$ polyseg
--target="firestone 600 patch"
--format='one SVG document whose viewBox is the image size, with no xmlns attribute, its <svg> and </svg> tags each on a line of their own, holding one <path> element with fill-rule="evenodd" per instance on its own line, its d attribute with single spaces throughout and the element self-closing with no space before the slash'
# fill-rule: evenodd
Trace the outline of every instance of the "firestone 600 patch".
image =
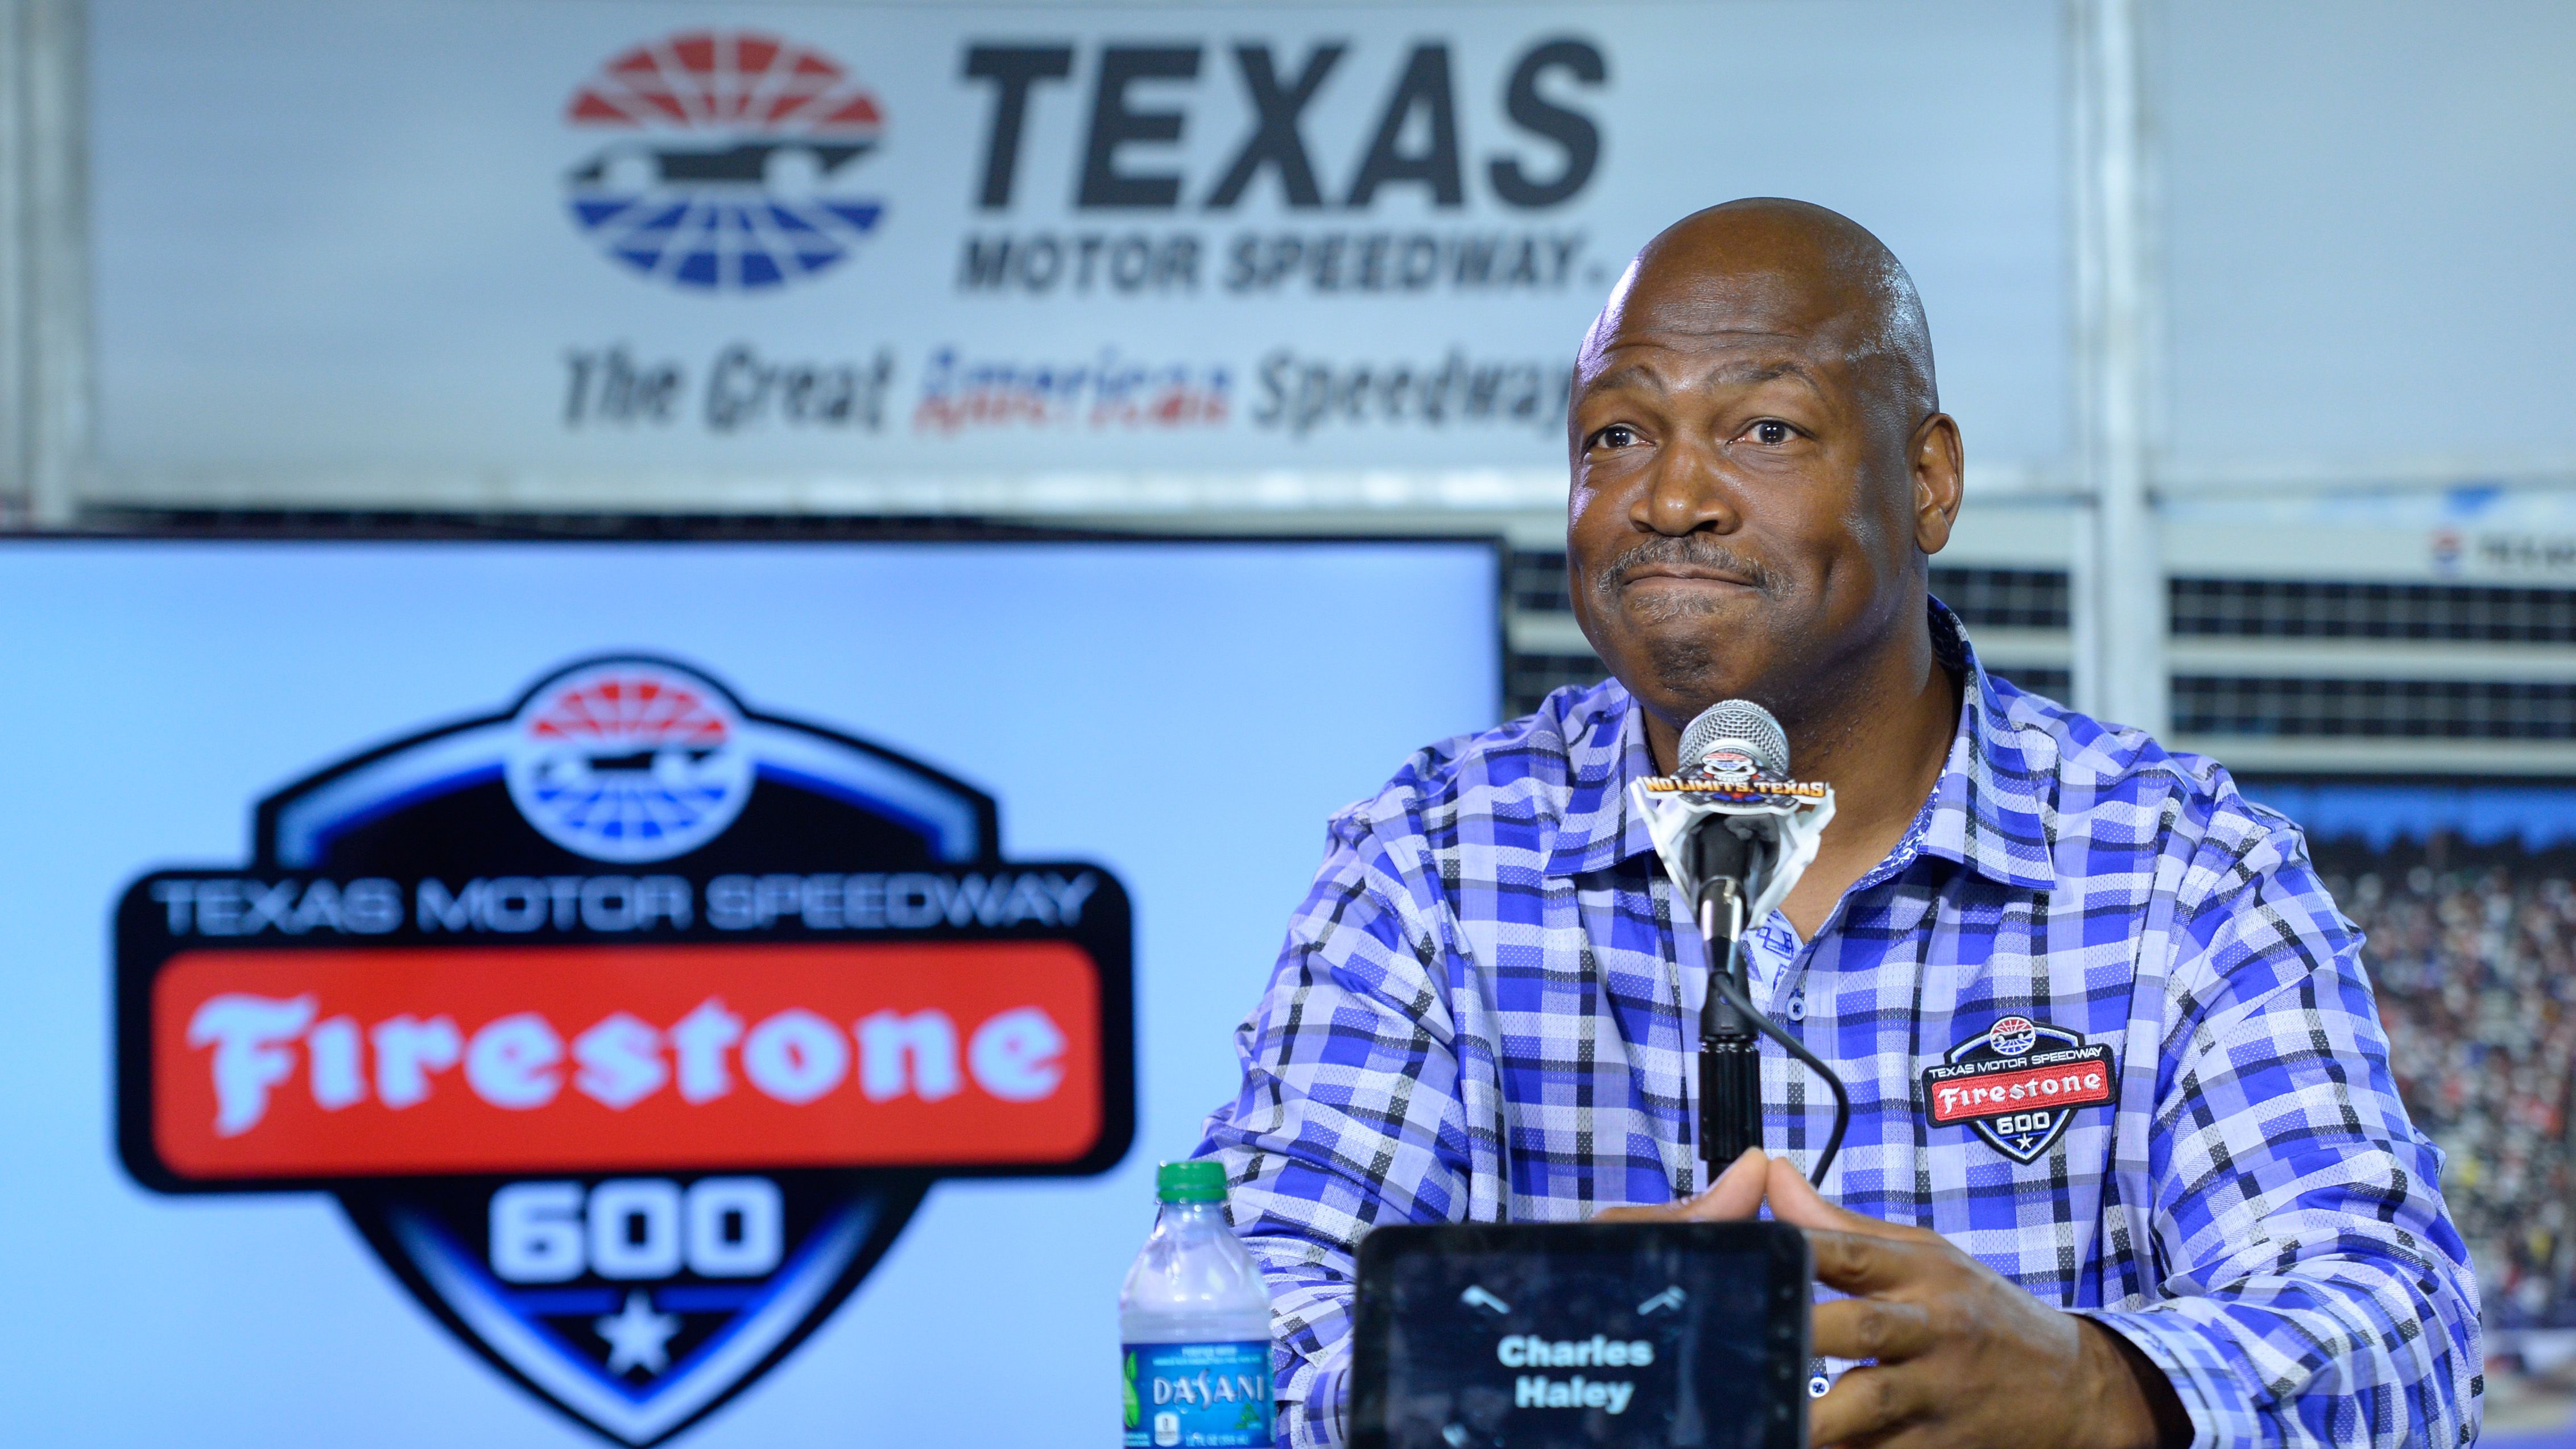
<svg viewBox="0 0 2576 1449">
<path fill-rule="evenodd" d="M 158 870 L 129 887 L 116 914 L 118 1130 L 123 1163 L 145 1186 L 173 1194 L 328 1190 L 399 1279 L 460 1338 L 533 1394 L 616 1443 L 645 1446 L 683 1431 L 784 1359 L 867 1275 L 938 1177 L 1094 1174 L 1124 1154 L 1134 1117 L 1129 901 L 1097 865 L 1003 859 L 995 802 L 962 782 L 862 740 L 748 710 L 707 673 L 658 658 L 577 661 L 540 681 L 510 708 L 371 749 L 286 788 L 258 805 L 250 867 Z"/>
<path fill-rule="evenodd" d="M 2086 1044 L 2077 1034 L 2008 1014 L 1983 1033 L 1950 1049 L 1942 1064 L 1926 1069 L 1921 1079 L 1925 1110 L 1933 1126 L 1967 1125 L 1998 1150 L 2021 1164 L 2035 1161 L 2059 1140 L 2077 1109 L 2112 1102 L 2116 1093 L 2116 1074 L 2108 1044 Z"/>
</svg>

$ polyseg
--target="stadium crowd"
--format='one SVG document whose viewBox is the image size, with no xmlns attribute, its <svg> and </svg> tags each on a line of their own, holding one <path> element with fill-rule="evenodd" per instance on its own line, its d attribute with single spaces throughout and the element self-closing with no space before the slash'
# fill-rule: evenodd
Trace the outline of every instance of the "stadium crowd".
<svg viewBox="0 0 2576 1449">
<path fill-rule="evenodd" d="M 2490 1330 L 2576 1327 L 2576 1233 L 2570 1230 L 2569 1106 L 2576 1051 L 2576 864 L 2553 855 L 2430 853 L 2408 857 L 2321 845 L 2316 860 L 2332 894 L 2368 937 L 2365 955 L 2391 1044 L 2393 1067 L 2413 1118 L 2446 1152 L 2445 1195 L 2478 1266 Z"/>
</svg>

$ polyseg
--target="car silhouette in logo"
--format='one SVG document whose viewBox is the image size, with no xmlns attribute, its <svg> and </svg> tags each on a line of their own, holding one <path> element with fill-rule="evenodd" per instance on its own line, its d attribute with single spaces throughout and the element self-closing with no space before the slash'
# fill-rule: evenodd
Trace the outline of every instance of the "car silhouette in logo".
<svg viewBox="0 0 2576 1449">
<path fill-rule="evenodd" d="M 764 290 L 831 269 L 880 223 L 885 204 L 851 189 L 850 171 L 880 143 L 884 116 L 875 98 L 836 61 L 815 50 L 756 32 L 693 31 L 626 51 L 575 92 L 566 121 L 585 132 L 620 132 L 568 171 L 567 186 L 574 223 L 613 259 L 640 273 L 692 290 Z"/>
<path fill-rule="evenodd" d="M 774 141 L 708 147 L 613 145 L 573 172 L 571 179 L 578 185 L 632 189 L 654 185 L 676 187 L 707 183 L 736 183 L 754 186 L 789 186 L 808 177 L 828 176 L 873 149 L 873 141 L 843 143 Z M 800 176 L 798 161 L 811 171 Z"/>
</svg>

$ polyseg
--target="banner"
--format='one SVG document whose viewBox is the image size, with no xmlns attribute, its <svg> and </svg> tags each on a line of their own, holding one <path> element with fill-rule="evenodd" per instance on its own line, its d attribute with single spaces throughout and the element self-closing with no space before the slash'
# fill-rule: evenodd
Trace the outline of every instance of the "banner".
<svg viewBox="0 0 2576 1449">
<path fill-rule="evenodd" d="M 18 1046 L 0 1058 L 10 1316 L 0 1333 L 0 1437 L 9 1443 L 728 1444 L 848 1439 L 1079 1444 L 1116 1431 L 1118 1282 L 1153 1220 L 1152 1165 L 1193 1149 L 1202 1115 L 1235 1088 L 1231 1031 L 1259 992 L 1328 814 L 1430 740 L 1494 720 L 1496 554 L 1474 545 L 785 546 L 23 543 L 0 549 L 0 616 L 27 709 L 6 730 L 27 842 L 0 887 L 14 930 L 0 1013 Z M 1405 600 L 1414 650 L 1309 669 L 1372 628 L 1388 598 Z"/>
<path fill-rule="evenodd" d="M 547 4 L 99 1 L 91 18 L 97 442 L 92 494 L 141 500 L 570 501 L 715 506 L 1251 506 L 1314 499 L 1325 478 L 1358 500 L 1449 478 L 1452 498 L 1547 504 L 1560 492 L 1568 370 L 1582 331 L 1637 245 L 1688 210 L 1747 193 L 1812 198 L 1878 229 L 1919 281 L 1941 346 L 1944 388 L 1981 466 L 2025 466 L 2063 453 L 2066 343 L 2057 7 L 2029 0 L 1924 8 L 1896 3 L 1325 8 Z"/>
</svg>

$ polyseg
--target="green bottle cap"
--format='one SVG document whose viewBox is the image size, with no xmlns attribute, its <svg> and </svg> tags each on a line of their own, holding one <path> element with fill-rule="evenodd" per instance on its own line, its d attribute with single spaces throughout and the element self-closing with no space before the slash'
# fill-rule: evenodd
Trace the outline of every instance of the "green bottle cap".
<svg viewBox="0 0 2576 1449">
<path fill-rule="evenodd" d="M 1165 1162 L 1159 1168 L 1157 1179 L 1158 1200 L 1164 1203 L 1223 1202 L 1227 1194 L 1226 1174 L 1222 1163 L 1212 1159 Z"/>
</svg>

